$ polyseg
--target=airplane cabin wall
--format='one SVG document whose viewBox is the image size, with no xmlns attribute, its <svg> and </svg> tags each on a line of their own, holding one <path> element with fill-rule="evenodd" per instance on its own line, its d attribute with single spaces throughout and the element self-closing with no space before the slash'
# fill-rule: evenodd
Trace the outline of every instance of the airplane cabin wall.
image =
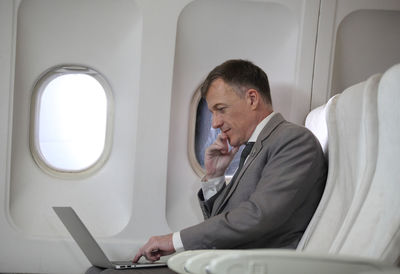
<svg viewBox="0 0 400 274">
<path fill-rule="evenodd" d="M 38 56 L 34 53 L 26 54 L 30 60 L 18 56 L 20 48 L 31 49 L 18 44 L 18 22 L 22 20 L 45 20 L 49 15 L 38 18 L 36 14 L 24 19 L 19 17 L 23 8 L 29 15 L 31 4 L 45 5 L 46 1 L 2 1 L 0 2 L 1 34 L 1 75 L 2 79 L 1 96 L 1 133 L 0 230 L 0 272 L 63 273 L 82 273 L 90 264 L 50 208 L 58 200 L 61 205 L 74 204 L 77 210 L 110 259 L 128 259 L 133 257 L 139 247 L 149 235 L 170 232 L 165 216 L 165 182 L 167 166 L 168 140 L 168 120 L 161 117 L 169 117 L 171 85 L 177 16 L 188 2 L 142 1 L 50 1 L 48 6 L 55 5 L 59 16 L 54 14 L 51 22 L 44 22 L 44 27 L 64 30 L 71 24 L 85 16 L 90 29 L 96 23 L 103 28 L 87 31 L 84 36 L 78 28 L 63 32 L 64 37 L 55 37 L 51 44 L 37 46 Z M 113 148 L 109 158 L 102 169 L 88 177 L 64 180 L 47 174 L 36 167 L 30 153 L 27 133 L 29 122 L 30 97 L 35 83 L 42 71 L 61 63 L 76 63 L 94 68 L 103 74 L 110 84 L 115 103 Z M 24 209 L 31 206 L 28 218 L 34 222 L 34 218 L 45 220 L 33 227 L 21 220 Z M 27 33 L 21 39 L 33 44 L 38 37 L 33 33 Z M 104 7 L 99 11 L 103 17 L 87 9 L 80 9 L 79 5 L 91 5 L 93 9 Z M 26 176 L 17 187 L 12 184 L 21 176 Z M 32 196 L 24 194 L 25 187 L 33 189 Z M 59 9 L 57 5 L 72 5 L 70 9 Z M 134 27 L 124 20 L 133 16 L 129 21 L 138 23 Z M 68 18 L 74 12 L 87 15 Z M 125 25 L 110 26 L 111 20 Z M 67 17 L 65 23 L 56 21 L 63 16 Z M 119 194 L 116 186 L 124 184 Z M 24 170 L 24 165 L 29 165 L 29 170 Z M 12 152 L 19 151 L 19 156 Z M 112 223 L 119 223 L 116 228 Z M 21 147 L 15 145 L 20 141 Z"/>
<path fill-rule="evenodd" d="M 381 1 L 369 0 L 337 0 L 333 1 L 322 0 L 320 9 L 317 44 L 316 45 L 311 107 L 312 109 L 325 103 L 332 96 L 343 91 L 347 87 L 365 80 L 370 76 L 377 73 L 382 73 L 395 64 L 400 62 L 400 14 L 400 2 L 396 0 L 385 0 Z"/>
<path fill-rule="evenodd" d="M 214 66 L 230 58 L 246 58 L 261 66 L 269 76 L 274 108 L 291 121 L 302 124 L 307 113 L 313 108 L 326 102 L 330 96 L 374 73 L 380 72 L 400 61 L 400 25 L 400 2 L 395 0 L 261 0 L 257 1 L 157 0 L 70 1 L 30 0 L 0 0 L 0 249 L 0 272 L 59 273 L 82 273 L 89 267 L 89 263 L 50 208 L 53 205 L 73 205 L 107 254 L 112 259 L 130 259 L 149 236 L 173 232 L 202 220 L 196 197 L 200 177 L 191 166 L 188 151 L 193 136 L 192 125 L 195 121 L 196 93 L 200 82 Z M 57 65 L 70 63 L 89 66 L 102 73 L 111 86 L 114 105 L 113 139 L 111 153 L 103 167 L 88 176 L 65 179 L 52 176 L 41 170 L 35 163 L 29 149 L 30 105 L 34 84 L 44 71 Z M 369 43 L 355 44 L 361 41 L 368 41 L 377 34 L 380 38 Z M 380 29 L 387 29 L 386 36 Z"/>
<path fill-rule="evenodd" d="M 135 164 L 135 156 L 137 119 L 131 119 L 129 124 L 125 124 L 125 117 L 137 117 L 139 93 L 140 48 L 142 25 L 142 20 L 139 7 L 133 1 L 97 1 L 95 6 L 90 2 L 58 2 L 57 1 L 22 1 L 19 7 L 17 23 L 16 53 L 13 107 L 13 122 L 10 187 L 10 215 L 15 225 L 25 234 L 37 236 L 52 236 L 60 234 L 59 223 L 53 216 L 52 205 L 72 205 L 91 226 L 91 230 L 96 234 L 103 237 L 117 235 L 128 223 L 132 213 L 133 185 L 125 183 L 134 180 L 135 172 L 130 167 Z M 44 71 L 59 64 L 82 64 L 92 67 L 105 76 L 111 87 L 111 96 L 114 104 L 113 137 L 111 145 L 111 154 L 102 168 L 90 176 L 76 176 L 71 179 L 56 178 L 44 172 L 30 157 L 29 138 L 32 91 L 32 86 Z M 100 226 L 98 222 L 113 219 L 115 212 L 119 212 L 119 218 Z M 93 189 L 97 189 L 96 194 L 92 193 Z"/>
</svg>

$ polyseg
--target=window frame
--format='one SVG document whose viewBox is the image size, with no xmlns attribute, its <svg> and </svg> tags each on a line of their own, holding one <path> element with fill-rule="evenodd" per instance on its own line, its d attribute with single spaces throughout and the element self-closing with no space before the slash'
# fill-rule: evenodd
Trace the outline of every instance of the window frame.
<svg viewBox="0 0 400 274">
<path fill-rule="evenodd" d="M 197 158 L 196 153 L 196 133 L 197 115 L 197 111 L 200 101 L 202 98 L 200 88 L 197 88 L 192 97 L 190 105 L 189 114 L 188 138 L 188 158 L 190 165 L 195 173 L 199 178 L 203 178 L 206 174 L 206 170 L 201 165 Z M 235 172 L 231 174 L 226 174 L 224 175 L 227 182 L 230 182 Z M 240 155 L 241 150 L 237 151 Z M 230 166 L 233 163 L 231 162 Z"/>
<path fill-rule="evenodd" d="M 188 130 L 189 128 L 188 137 L 188 156 L 190 165 L 195 173 L 202 179 L 206 174 L 206 170 L 202 167 L 197 159 L 195 148 L 196 137 L 195 132 L 196 134 L 197 111 L 198 106 L 200 102 L 202 96 L 199 88 L 194 92 L 191 102 L 189 112 L 189 125 Z"/>
<path fill-rule="evenodd" d="M 112 144 L 114 115 L 114 102 L 110 85 L 103 75 L 96 70 L 86 66 L 73 64 L 69 65 L 61 65 L 50 68 L 38 77 L 38 79 L 34 85 L 31 99 L 30 122 L 30 131 L 29 138 L 30 150 L 33 158 L 39 168 L 48 174 L 59 178 L 70 179 L 82 178 L 87 177 L 99 170 L 106 162 L 110 156 Z M 106 117 L 106 127 L 103 151 L 97 160 L 92 164 L 85 168 L 77 170 L 69 170 L 55 167 L 46 160 L 40 149 L 39 141 L 39 119 L 41 103 L 41 99 L 44 91 L 49 83 L 58 77 L 66 74 L 87 74 L 97 80 L 103 88 L 105 93 L 107 110 Z"/>
</svg>

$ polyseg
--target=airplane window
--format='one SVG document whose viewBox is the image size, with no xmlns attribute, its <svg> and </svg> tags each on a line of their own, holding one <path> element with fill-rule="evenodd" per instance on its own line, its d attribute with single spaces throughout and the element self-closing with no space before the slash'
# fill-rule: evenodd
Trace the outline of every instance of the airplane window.
<svg viewBox="0 0 400 274">
<path fill-rule="evenodd" d="M 197 91 L 198 95 L 195 98 L 192 103 L 198 106 L 194 108 L 196 112 L 196 118 L 194 132 L 194 152 L 196 160 L 195 165 L 191 160 L 193 168 L 197 171 L 196 164 L 200 166 L 204 171 L 204 155 L 206 148 L 212 144 L 215 140 L 220 131 L 221 130 L 212 128 L 211 123 L 212 117 L 211 113 L 208 108 L 206 101 L 202 98 L 200 98 L 200 93 L 201 92 Z M 232 176 L 236 170 L 239 164 L 241 151 L 243 148 L 235 155 L 233 160 L 227 170 L 225 176 Z M 199 176 L 203 176 L 200 173 Z"/>
<path fill-rule="evenodd" d="M 110 94 L 104 78 L 98 73 L 93 70 L 83 67 L 61 67 L 48 73 L 40 79 L 36 87 L 34 99 L 34 129 L 31 138 L 33 145 L 33 156 L 40 166 L 57 173 L 78 173 L 87 170 L 96 165 L 103 156 L 109 135 L 107 121 L 110 121 L 109 100 Z"/>
</svg>

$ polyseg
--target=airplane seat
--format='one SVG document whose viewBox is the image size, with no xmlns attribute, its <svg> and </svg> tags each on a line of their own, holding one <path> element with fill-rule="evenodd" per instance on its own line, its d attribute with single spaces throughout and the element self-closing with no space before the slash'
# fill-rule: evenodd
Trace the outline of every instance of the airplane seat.
<svg viewBox="0 0 400 274">
<path fill-rule="evenodd" d="M 305 121 L 305 125 L 316 137 L 320 143 L 326 159 L 328 159 L 328 132 L 326 120 L 326 114 L 329 110 L 333 102 L 339 94 L 332 97 L 327 103 L 316 108 L 311 111 L 307 116 Z"/>
<path fill-rule="evenodd" d="M 318 207 L 311 221 L 298 246 L 298 250 L 303 250 L 331 252 L 331 248 L 341 241 L 353 223 L 360 209 L 368 191 L 374 173 L 376 162 L 378 137 L 377 104 L 377 94 L 380 75 L 373 75 L 368 80 L 350 87 L 330 100 L 330 106 L 327 110 L 326 116 L 329 144 L 329 168 L 325 191 Z"/>
<path fill-rule="evenodd" d="M 374 176 L 366 196 L 353 224 L 342 238 L 332 246 L 331 252 L 346 254 L 356 254 L 367 257 L 378 258 L 389 263 L 399 263 L 400 253 L 400 172 L 398 158 L 400 154 L 400 64 L 397 64 L 384 73 L 378 87 L 378 96 L 377 100 L 378 116 L 378 126 L 377 161 Z"/>
<path fill-rule="evenodd" d="M 399 264 L 400 252 L 400 171 L 396 156 L 400 155 L 400 63 L 381 75 L 374 75 L 365 81 L 351 87 L 331 98 L 327 104 L 312 112 L 305 123 L 320 141 L 322 146 L 328 142 L 325 152 L 329 160 L 329 169 L 326 187 L 320 203 L 296 251 L 283 251 L 271 249 L 259 250 L 240 250 L 217 254 L 212 250 L 195 253 L 190 256 L 197 256 L 197 260 L 209 259 L 207 263 L 196 262 L 196 258 L 188 261 L 197 264 L 207 265 L 207 273 L 233 273 L 236 268 L 241 273 L 260 273 L 267 268 L 270 273 L 290 273 L 294 269 L 300 273 L 320 273 L 321 268 L 327 273 L 400 273 L 394 265 Z M 198 255 L 205 252 L 214 253 L 216 258 L 210 260 L 210 256 Z M 170 266 L 174 271 L 178 269 L 172 258 Z M 324 135 L 324 119 L 326 123 L 327 134 Z M 179 267 L 188 262 L 186 257 Z M 182 253 L 175 256 L 186 256 Z"/>
<path fill-rule="evenodd" d="M 336 254 L 354 255 L 382 260 L 391 264 L 398 264 L 400 255 L 400 173 L 395 157 L 400 154 L 400 63 L 386 71 L 382 76 L 374 75 L 365 82 L 351 87 L 343 92 L 337 100 L 336 105 L 327 116 L 330 154 L 329 158 L 330 162 L 327 186 L 333 182 L 333 188 L 331 192 L 324 193 L 323 198 L 299 245 L 298 250 L 325 252 Z"/>
</svg>

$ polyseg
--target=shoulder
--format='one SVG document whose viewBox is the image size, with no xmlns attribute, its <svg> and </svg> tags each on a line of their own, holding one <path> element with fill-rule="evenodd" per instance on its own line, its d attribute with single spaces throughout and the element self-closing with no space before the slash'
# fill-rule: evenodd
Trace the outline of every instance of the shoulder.
<svg viewBox="0 0 400 274">
<path fill-rule="evenodd" d="M 290 149 L 294 149 L 298 150 L 309 149 L 319 151 L 320 149 L 320 143 L 311 131 L 305 127 L 285 120 L 278 112 L 270 121 L 266 126 L 262 132 L 259 137 L 260 143 L 263 147 L 275 150 L 280 150 L 285 148 Z"/>
<path fill-rule="evenodd" d="M 276 113 L 264 128 L 260 135 L 261 139 L 266 139 L 264 138 L 270 137 L 270 135 L 274 136 L 279 135 L 279 138 L 285 137 L 290 139 L 295 138 L 301 136 L 305 136 L 313 139 L 314 137 L 313 133 L 305 127 L 288 121 L 284 119 L 280 113 Z"/>
</svg>

